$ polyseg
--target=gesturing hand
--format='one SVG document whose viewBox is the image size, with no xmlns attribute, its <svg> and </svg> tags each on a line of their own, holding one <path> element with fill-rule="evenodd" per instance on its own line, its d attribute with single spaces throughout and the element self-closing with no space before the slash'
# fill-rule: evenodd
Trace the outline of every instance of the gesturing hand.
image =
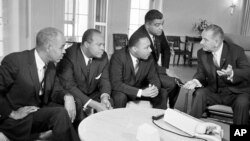
<svg viewBox="0 0 250 141">
<path fill-rule="evenodd" d="M 15 111 L 12 111 L 10 115 L 8 116 L 11 118 L 16 120 L 21 119 L 22 119 L 31 113 L 36 112 L 39 108 L 35 106 L 23 106 L 25 107 L 21 107 Z"/>
</svg>

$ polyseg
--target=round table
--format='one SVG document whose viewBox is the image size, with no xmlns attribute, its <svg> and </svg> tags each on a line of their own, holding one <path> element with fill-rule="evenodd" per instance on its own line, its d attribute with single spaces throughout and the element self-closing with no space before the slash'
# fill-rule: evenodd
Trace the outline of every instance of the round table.
<svg viewBox="0 0 250 141">
<path fill-rule="evenodd" d="M 100 112 L 92 115 L 83 120 L 80 124 L 78 128 L 78 132 L 81 140 L 84 141 L 136 141 L 137 128 L 145 123 L 149 124 L 156 128 L 159 132 L 160 137 L 161 141 L 165 140 L 172 141 L 184 141 L 182 140 L 188 141 L 199 140 L 197 139 L 193 139 L 187 138 L 173 134 L 174 133 L 167 132 L 155 126 L 152 122 L 152 116 L 155 115 L 163 114 L 165 110 L 155 109 L 145 109 L 141 108 L 136 109 L 130 108 L 119 108 L 121 109 L 116 109 Z M 165 129 L 167 129 L 184 135 L 188 135 L 172 126 L 160 119 L 155 122 Z"/>
</svg>

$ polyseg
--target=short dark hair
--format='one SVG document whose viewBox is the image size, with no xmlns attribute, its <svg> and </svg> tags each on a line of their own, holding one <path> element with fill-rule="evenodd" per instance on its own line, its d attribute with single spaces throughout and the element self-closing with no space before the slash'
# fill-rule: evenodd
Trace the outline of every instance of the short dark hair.
<svg viewBox="0 0 250 141">
<path fill-rule="evenodd" d="M 82 45 L 85 41 L 90 42 L 92 41 L 93 34 L 96 33 L 101 34 L 101 32 L 99 30 L 95 29 L 89 29 L 85 31 L 82 37 Z"/>
<path fill-rule="evenodd" d="M 43 29 L 42 29 L 37 33 L 36 40 L 36 45 L 37 47 L 49 45 L 48 44 L 55 41 L 59 34 L 60 36 L 60 34 L 63 35 L 63 33 L 59 30 L 53 27 L 47 27 Z"/>
<path fill-rule="evenodd" d="M 209 31 L 209 30 L 213 31 L 213 36 L 219 36 L 221 40 L 224 40 L 224 31 L 223 30 L 220 26 L 213 24 L 210 25 L 205 28 L 205 31 Z"/>
<path fill-rule="evenodd" d="M 163 18 L 163 14 L 159 11 L 155 9 L 151 9 L 153 10 L 148 11 L 145 16 L 145 24 L 147 22 L 151 22 L 156 19 L 162 19 Z"/>
<path fill-rule="evenodd" d="M 134 46 L 138 43 L 141 38 L 147 38 L 149 37 L 145 34 L 138 32 L 136 32 L 132 34 L 128 42 L 128 47 L 130 48 Z"/>
</svg>

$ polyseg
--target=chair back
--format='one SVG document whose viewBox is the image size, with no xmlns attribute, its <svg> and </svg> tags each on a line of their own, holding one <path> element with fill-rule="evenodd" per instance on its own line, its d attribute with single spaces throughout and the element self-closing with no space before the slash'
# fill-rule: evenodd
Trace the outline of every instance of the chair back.
<svg viewBox="0 0 250 141">
<path fill-rule="evenodd" d="M 126 34 L 116 33 L 114 34 L 113 35 L 113 43 L 114 51 L 119 50 L 127 46 L 128 44 L 128 35 Z"/>
<path fill-rule="evenodd" d="M 176 49 L 180 50 L 180 45 L 181 41 L 180 36 L 166 36 L 168 42 L 173 44 L 173 47 L 176 51 Z"/>
</svg>

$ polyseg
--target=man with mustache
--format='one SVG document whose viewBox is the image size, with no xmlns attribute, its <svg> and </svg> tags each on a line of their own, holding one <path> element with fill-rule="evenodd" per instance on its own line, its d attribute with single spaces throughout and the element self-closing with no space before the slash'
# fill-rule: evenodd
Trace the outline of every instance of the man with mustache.
<svg viewBox="0 0 250 141">
<path fill-rule="evenodd" d="M 114 101 L 115 108 L 120 108 L 125 107 L 128 101 L 141 100 L 141 99 L 145 100 L 149 100 L 152 104 L 154 108 L 166 109 L 166 95 L 162 95 L 162 92 L 160 92 L 160 80 L 159 80 L 154 61 L 151 55 L 150 41 L 148 37 L 144 34 L 138 33 L 134 33 L 129 40 L 128 46 L 114 53 L 111 59 L 110 66 L 110 76 L 112 87 L 112 97 Z"/>
<path fill-rule="evenodd" d="M 175 82 L 175 78 L 168 75 L 169 71 L 169 63 L 171 54 L 170 52 L 170 48 L 166 39 L 165 35 L 163 31 L 163 26 L 164 22 L 163 15 L 160 11 L 153 9 L 149 11 L 148 11 L 145 16 L 145 24 L 135 31 L 135 33 L 142 33 L 146 35 L 149 39 L 151 44 L 150 47 L 152 51 L 151 53 L 155 62 L 158 75 L 161 83 L 161 87 L 167 90 L 166 94 L 169 99 L 169 104 L 170 108 L 174 108 L 176 102 L 179 94 L 180 88 Z"/>
<path fill-rule="evenodd" d="M 108 70 L 109 68 L 109 63 L 107 54 L 104 51 L 104 39 L 100 31 L 93 29 L 88 29 L 83 35 L 81 44 L 76 44 L 68 48 L 64 57 L 58 66 L 57 72 L 61 82 L 65 89 L 69 91 L 75 97 L 77 105 L 77 112 L 76 125 L 85 117 L 89 114 L 89 109 L 93 109 L 99 112 L 105 110 L 112 109 L 110 98 L 111 89 Z"/>
</svg>

